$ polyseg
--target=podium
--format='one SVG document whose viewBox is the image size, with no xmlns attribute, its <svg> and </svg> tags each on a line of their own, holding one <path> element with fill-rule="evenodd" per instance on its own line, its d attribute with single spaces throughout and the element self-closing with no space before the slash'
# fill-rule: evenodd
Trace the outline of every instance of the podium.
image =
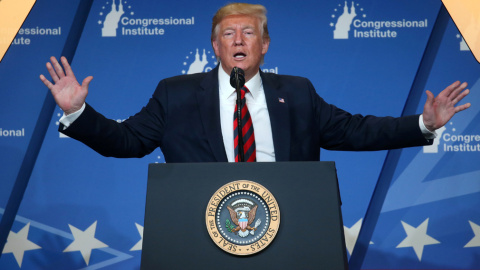
<svg viewBox="0 0 480 270">
<path fill-rule="evenodd" d="M 334 162 L 277 162 L 265 163 L 256 163 L 206 163 L 174 164 L 150 164 L 149 168 L 141 265 L 141 269 L 261 269 L 348 269 L 341 211 L 341 204 Z M 221 249 L 210 237 L 206 224 L 206 210 L 211 198 L 218 189 L 228 183 L 236 180 L 247 180 L 255 182 L 267 188 L 276 199 L 280 212 L 280 222 L 277 234 L 268 247 L 255 254 L 243 256 L 232 255 Z"/>
</svg>

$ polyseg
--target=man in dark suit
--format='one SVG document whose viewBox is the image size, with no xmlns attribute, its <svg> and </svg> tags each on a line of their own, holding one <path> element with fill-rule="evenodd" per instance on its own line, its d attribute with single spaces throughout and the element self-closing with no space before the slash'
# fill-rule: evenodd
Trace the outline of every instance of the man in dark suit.
<svg viewBox="0 0 480 270">
<path fill-rule="evenodd" d="M 470 91 L 465 89 L 467 85 L 456 82 L 448 87 L 436 97 L 429 91 L 423 114 L 399 118 L 352 115 L 327 103 L 318 96 L 310 81 L 305 78 L 262 73 L 259 69 L 270 43 L 264 7 L 259 5 L 241 4 L 229 4 L 219 10 L 213 19 L 212 30 L 212 45 L 220 63 L 212 72 L 173 77 L 161 81 L 149 102 L 140 112 L 121 123 L 106 119 L 85 103 L 91 76 L 79 84 L 65 58 L 61 59 L 64 69 L 53 56 L 46 66 L 55 84 L 50 83 L 42 74 L 40 78 L 51 91 L 57 103 L 66 114 L 61 120 L 60 131 L 71 137 L 81 141 L 103 155 L 119 157 L 141 157 L 151 152 L 157 147 L 161 148 L 167 162 L 221 162 L 234 161 L 233 117 L 236 97 L 229 83 L 229 75 L 234 66 L 245 70 L 246 87 L 250 90 L 245 96 L 255 132 L 256 153 L 257 161 L 307 161 L 318 160 L 320 148 L 339 150 L 378 150 L 431 144 L 435 130 L 446 124 L 455 113 L 468 108 L 470 104 L 455 106 Z"/>
</svg>

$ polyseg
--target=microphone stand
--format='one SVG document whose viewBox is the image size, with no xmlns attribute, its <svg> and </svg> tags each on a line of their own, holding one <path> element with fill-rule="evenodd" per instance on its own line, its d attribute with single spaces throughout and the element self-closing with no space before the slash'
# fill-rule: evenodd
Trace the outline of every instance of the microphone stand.
<svg viewBox="0 0 480 270">
<path fill-rule="evenodd" d="M 238 139 L 238 144 L 239 162 L 245 162 L 244 157 L 244 152 L 243 131 L 242 119 L 241 108 L 241 88 L 244 85 L 240 86 L 240 80 L 238 74 L 238 69 L 236 66 L 234 69 L 235 73 L 236 91 L 237 97 L 236 101 L 237 109 L 236 114 L 237 112 L 237 119 L 238 135 L 237 133 Z"/>
</svg>

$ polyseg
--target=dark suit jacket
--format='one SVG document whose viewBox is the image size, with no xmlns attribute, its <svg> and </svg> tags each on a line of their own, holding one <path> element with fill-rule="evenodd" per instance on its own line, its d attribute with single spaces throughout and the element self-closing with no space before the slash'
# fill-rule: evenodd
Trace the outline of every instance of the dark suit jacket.
<svg viewBox="0 0 480 270">
<path fill-rule="evenodd" d="M 173 77 L 161 81 L 149 102 L 140 112 L 121 123 L 105 118 L 88 105 L 80 117 L 65 131 L 62 125 L 58 129 L 65 134 L 84 143 L 104 156 L 125 157 L 141 157 L 152 152 L 156 147 L 160 147 L 167 162 L 227 162 L 220 125 L 218 83 L 218 67 L 207 73 L 203 73 Z M 418 126 L 418 115 L 398 118 L 352 115 L 325 102 L 316 92 L 310 81 L 306 78 L 265 73 L 261 72 L 261 75 L 271 122 L 276 161 L 319 161 L 320 148 L 339 150 L 380 150 L 425 145 L 433 142 L 424 138 Z M 285 102 L 278 102 L 281 97 Z"/>
</svg>

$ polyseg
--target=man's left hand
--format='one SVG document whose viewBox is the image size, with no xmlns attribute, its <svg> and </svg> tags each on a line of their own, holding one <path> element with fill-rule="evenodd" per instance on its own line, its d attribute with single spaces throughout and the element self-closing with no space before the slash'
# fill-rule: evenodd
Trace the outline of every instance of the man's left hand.
<svg viewBox="0 0 480 270">
<path fill-rule="evenodd" d="M 426 92 L 427 96 L 427 100 L 424 106 L 423 116 L 423 120 L 426 128 L 432 132 L 446 124 L 456 113 L 464 110 L 470 107 L 470 103 L 462 104 L 464 105 L 454 106 L 459 102 L 469 93 L 469 89 L 464 90 L 467 86 L 467 82 L 461 83 L 457 81 L 446 88 L 435 97 L 431 91 L 427 90 Z"/>
</svg>

